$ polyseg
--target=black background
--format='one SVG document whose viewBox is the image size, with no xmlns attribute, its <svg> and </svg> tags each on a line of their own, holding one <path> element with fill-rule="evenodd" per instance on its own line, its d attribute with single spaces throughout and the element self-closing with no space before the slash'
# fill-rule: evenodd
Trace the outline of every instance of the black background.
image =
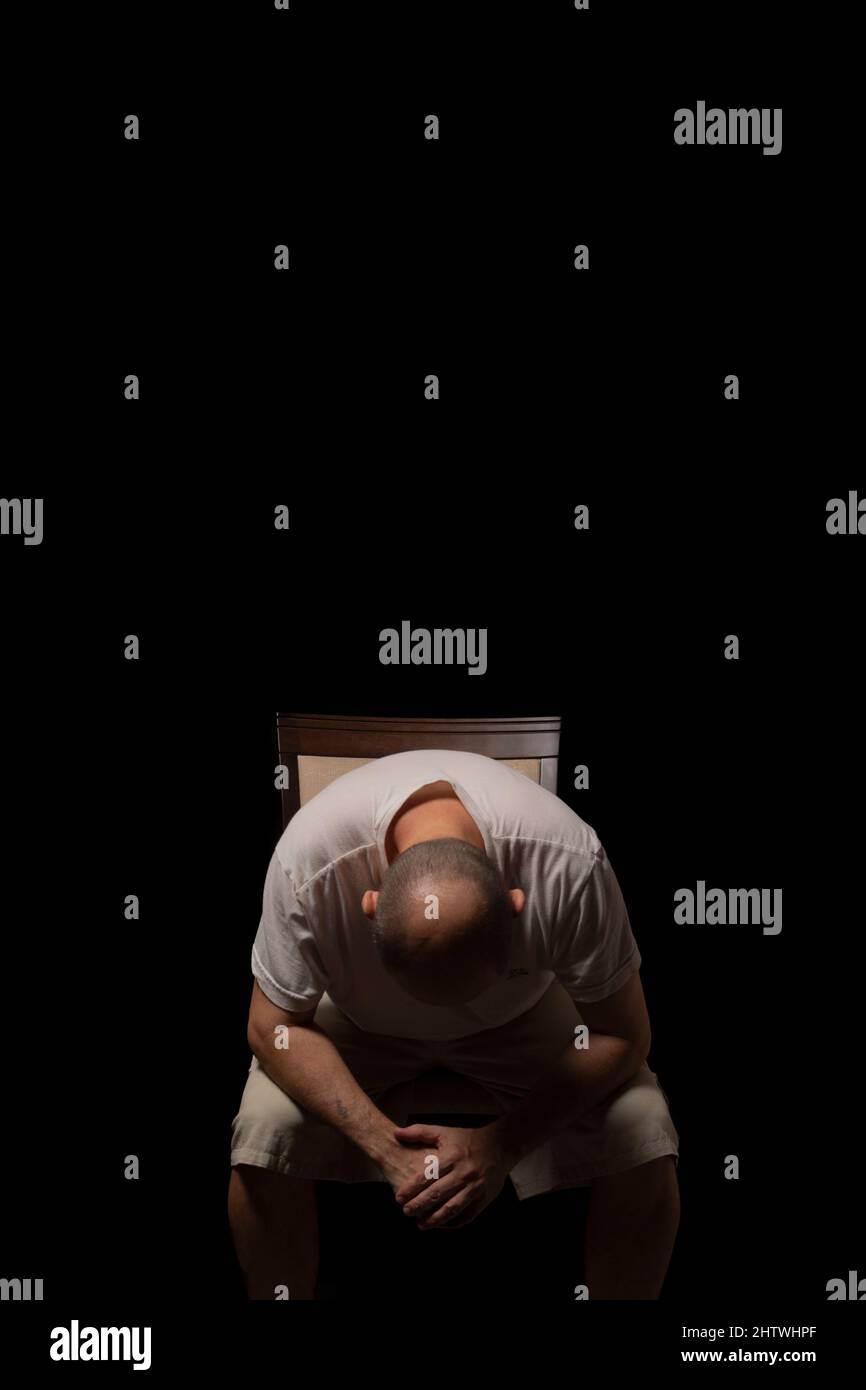
<svg viewBox="0 0 866 1390">
<path fill-rule="evenodd" d="M 111 54 L 78 67 L 61 151 L 43 146 L 33 165 L 55 217 L 31 220 L 31 247 L 63 230 L 64 260 L 48 273 L 53 320 L 30 319 L 11 373 L 30 446 L 6 472 L 3 495 L 45 495 L 44 545 L 3 538 L 6 1116 L 4 1274 L 45 1278 L 45 1305 L 13 1309 L 27 1355 L 44 1356 L 29 1320 L 153 1323 L 179 1363 L 203 1364 L 194 1329 L 200 1307 L 243 1349 L 265 1314 L 245 1306 L 225 1221 L 229 1126 L 245 1079 L 249 962 L 265 869 L 279 830 L 275 712 L 563 716 L 559 795 L 597 830 L 619 876 L 641 952 L 658 1071 L 681 1136 L 682 1229 L 659 1308 L 574 1311 L 581 1252 L 574 1195 L 534 1201 L 487 1241 L 467 1227 L 457 1270 L 403 1247 L 395 1270 L 370 1219 L 353 1212 L 340 1307 L 408 1301 L 423 1324 L 431 1309 L 528 1302 L 608 1330 L 666 1327 L 665 1364 L 677 1361 L 677 1324 L 820 1323 L 826 1365 L 854 1311 L 826 1301 L 826 1281 L 865 1268 L 860 1177 L 862 739 L 856 683 L 862 538 L 827 536 L 826 501 L 863 485 L 837 423 L 853 371 L 825 326 L 850 250 L 834 138 L 794 80 L 795 11 L 728 5 L 699 21 L 685 6 L 406 6 L 293 5 L 286 15 L 264 3 L 187 17 L 133 6 L 102 29 Z M 674 926 L 672 893 L 703 878 L 709 886 L 783 887 L 784 930 Z M 380 666 L 379 630 L 411 624 L 488 629 L 488 672 Z M 783 149 L 676 147 L 672 112 L 697 104 L 784 108 Z M 140 894 L 141 922 L 123 920 L 123 896 Z M 503 1346 L 526 1344 L 520 1325 L 496 1328 Z M 574 791 L 570 769 L 588 763 L 592 789 Z M 141 401 L 122 399 L 126 373 L 141 375 Z M 273 247 L 290 245 L 291 271 L 273 270 Z M 141 637 L 141 661 L 122 659 L 127 633 Z M 575 244 L 589 244 L 590 271 L 573 270 Z M 140 1156 L 141 1181 L 122 1178 L 127 1153 Z M 291 507 L 290 531 L 272 529 L 277 504 Z M 429 372 L 441 376 L 441 401 L 423 399 Z M 723 399 L 727 373 L 740 375 L 740 401 Z M 422 138 L 428 113 L 441 117 L 440 141 Z M 129 112 L 141 119 L 140 142 L 122 138 Z M 573 530 L 577 504 L 590 506 L 590 531 Z M 728 633 L 740 636 L 740 661 L 722 658 Z M 728 1153 L 740 1155 L 740 1181 L 722 1177 Z"/>
</svg>

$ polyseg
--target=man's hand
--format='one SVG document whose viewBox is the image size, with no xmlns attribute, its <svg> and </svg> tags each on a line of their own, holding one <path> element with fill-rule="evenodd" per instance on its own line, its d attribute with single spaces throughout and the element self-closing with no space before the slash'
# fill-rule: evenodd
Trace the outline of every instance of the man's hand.
<svg viewBox="0 0 866 1390">
<path fill-rule="evenodd" d="M 394 1129 L 395 1138 L 402 1144 L 411 1145 L 416 1152 L 420 1146 L 424 1157 L 420 1177 L 411 1178 L 395 1188 L 395 1195 L 405 1214 L 418 1218 L 419 1230 L 455 1229 L 472 1221 L 501 1191 L 511 1166 L 493 1124 L 473 1129 L 417 1124 Z M 438 1164 L 438 1179 L 433 1180 L 423 1176 L 428 1155 L 434 1155 Z"/>
<path fill-rule="evenodd" d="M 395 1195 L 398 1199 L 401 1192 L 410 1190 L 414 1192 L 421 1191 L 428 1183 L 425 1172 L 426 1149 L 408 1147 L 398 1141 L 391 1124 L 387 1136 L 375 1153 L 375 1160 L 381 1168 Z"/>
</svg>

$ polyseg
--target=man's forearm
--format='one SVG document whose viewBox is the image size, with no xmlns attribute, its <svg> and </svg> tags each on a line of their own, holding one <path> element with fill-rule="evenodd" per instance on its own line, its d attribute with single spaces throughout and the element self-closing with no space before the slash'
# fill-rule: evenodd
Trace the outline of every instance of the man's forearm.
<svg viewBox="0 0 866 1390">
<path fill-rule="evenodd" d="M 290 1098 L 349 1138 L 371 1158 L 377 1160 L 393 1136 L 393 1124 L 375 1105 L 359 1085 L 342 1059 L 337 1048 L 325 1032 L 314 1023 L 289 1027 L 287 1035 L 288 1047 L 276 1048 L 274 1036 L 260 1035 L 251 1040 L 255 1054 L 265 1072 Z"/>
<path fill-rule="evenodd" d="M 572 1043 L 542 1076 L 526 1097 L 514 1108 L 491 1125 L 513 1167 L 521 1158 L 592 1108 L 636 1073 L 645 1059 L 645 1054 L 625 1039 L 603 1033 L 589 1032 L 587 1049 L 576 1049 Z"/>
</svg>

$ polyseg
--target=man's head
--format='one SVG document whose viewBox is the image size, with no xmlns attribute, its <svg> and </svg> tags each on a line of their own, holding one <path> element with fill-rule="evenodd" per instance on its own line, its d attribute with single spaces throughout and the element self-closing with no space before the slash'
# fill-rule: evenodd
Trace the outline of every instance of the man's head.
<svg viewBox="0 0 866 1390">
<path fill-rule="evenodd" d="M 378 893 L 364 894 L 364 910 L 373 921 L 372 936 L 386 969 L 408 993 L 422 1002 L 441 1005 L 456 1004 L 472 999 L 504 976 L 509 958 L 513 915 L 523 907 L 524 896 L 520 890 L 507 890 L 498 867 L 479 849 L 464 839 L 445 837 L 417 842 L 399 854 L 390 865 Z"/>
</svg>

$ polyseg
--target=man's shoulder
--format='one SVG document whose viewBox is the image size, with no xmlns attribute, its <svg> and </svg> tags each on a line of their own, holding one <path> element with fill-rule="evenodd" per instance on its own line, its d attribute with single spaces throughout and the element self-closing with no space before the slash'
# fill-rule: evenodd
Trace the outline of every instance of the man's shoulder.
<svg viewBox="0 0 866 1390">
<path fill-rule="evenodd" d="M 347 873 L 355 857 L 365 863 L 375 844 L 368 817 L 347 798 L 328 798 L 327 803 L 321 803 L 321 792 L 297 811 L 281 835 L 275 848 L 276 856 L 298 893 L 340 864 Z"/>
</svg>

